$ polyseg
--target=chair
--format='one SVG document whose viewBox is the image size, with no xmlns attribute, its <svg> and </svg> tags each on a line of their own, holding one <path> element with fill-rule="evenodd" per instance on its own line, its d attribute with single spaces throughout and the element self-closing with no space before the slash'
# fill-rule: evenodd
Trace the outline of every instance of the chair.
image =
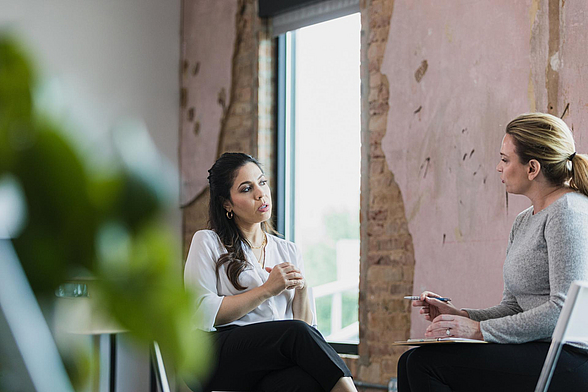
<svg viewBox="0 0 588 392">
<path fill-rule="evenodd" d="M 554 331 L 551 344 L 534 392 L 545 392 L 547 391 L 562 348 L 565 343 L 572 342 L 588 342 L 588 282 L 574 281 L 571 285 L 565 302 Z"/>
<path fill-rule="evenodd" d="M 150 348 L 151 364 L 151 391 L 154 392 L 160 391 L 161 392 L 170 392 L 170 387 L 164 363 L 162 354 L 159 346 L 157 342 L 154 340 Z"/>
</svg>

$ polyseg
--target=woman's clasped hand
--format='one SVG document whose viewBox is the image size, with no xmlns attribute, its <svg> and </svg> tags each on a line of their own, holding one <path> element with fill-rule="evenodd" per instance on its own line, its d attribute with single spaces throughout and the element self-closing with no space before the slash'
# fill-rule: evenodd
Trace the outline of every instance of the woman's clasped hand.
<svg viewBox="0 0 588 392">
<path fill-rule="evenodd" d="M 272 296 L 276 296 L 280 294 L 285 290 L 296 289 L 305 289 L 305 280 L 299 269 L 296 268 L 292 263 L 285 262 L 272 267 L 265 267 L 265 270 L 270 274 L 264 285 Z"/>
</svg>

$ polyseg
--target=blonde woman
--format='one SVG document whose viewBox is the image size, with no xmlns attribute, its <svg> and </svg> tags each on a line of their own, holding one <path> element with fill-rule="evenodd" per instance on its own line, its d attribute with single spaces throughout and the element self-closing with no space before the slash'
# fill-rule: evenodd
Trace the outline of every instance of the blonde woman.
<svg viewBox="0 0 588 392">
<path fill-rule="evenodd" d="M 452 303 L 438 300 L 439 295 L 426 291 L 413 303 L 430 323 L 425 333 L 426 337 L 457 337 L 484 340 L 493 344 L 454 345 L 448 346 L 433 345 L 410 350 L 401 357 L 398 366 L 399 392 L 442 391 L 531 391 L 536 384 L 549 347 L 549 343 L 571 282 L 575 280 L 588 280 L 588 157 L 576 152 L 572 133 L 562 120 L 549 114 L 532 113 L 519 116 L 507 125 L 500 151 L 500 160 L 497 169 L 508 193 L 525 195 L 533 205 L 518 215 L 511 230 L 504 267 L 504 291 L 501 303 L 488 309 L 458 309 Z M 564 346 L 551 383 L 551 390 L 571 392 L 588 390 L 588 343 L 578 343 Z"/>
</svg>

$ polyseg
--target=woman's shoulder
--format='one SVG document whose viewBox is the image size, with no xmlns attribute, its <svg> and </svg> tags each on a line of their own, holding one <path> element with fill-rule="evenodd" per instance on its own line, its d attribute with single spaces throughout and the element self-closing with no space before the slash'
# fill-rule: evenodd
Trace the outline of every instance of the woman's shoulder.
<svg viewBox="0 0 588 392">
<path fill-rule="evenodd" d="M 274 235 L 268 233 L 267 235 L 270 241 L 271 241 L 275 244 L 278 249 L 281 249 L 289 251 L 294 253 L 298 251 L 298 248 L 295 243 L 292 242 Z"/>
<path fill-rule="evenodd" d="M 551 213 L 548 215 L 575 215 L 579 214 L 581 215 L 588 216 L 588 197 L 580 192 L 568 192 L 553 203 L 550 207 Z"/>
<path fill-rule="evenodd" d="M 195 232 L 192 238 L 192 245 L 197 244 L 209 246 L 213 246 L 218 247 L 220 244 L 220 240 L 218 235 L 212 230 L 206 229 L 204 230 L 200 230 Z"/>
<path fill-rule="evenodd" d="M 575 208 L 580 209 L 584 212 L 586 212 L 586 206 L 588 206 L 588 196 L 587 196 L 580 192 L 574 191 L 575 192 L 570 192 L 565 195 L 562 199 L 564 200 L 566 205 L 570 208 Z"/>
<path fill-rule="evenodd" d="M 513 223 L 513 229 L 515 229 L 524 221 L 530 217 L 533 216 L 533 206 L 529 207 L 518 214 Z"/>
<path fill-rule="evenodd" d="M 531 204 L 531 206 L 522 211 L 518 214 L 516 219 L 518 220 L 522 219 L 526 216 L 528 215 L 532 215 L 533 213 L 533 207 Z"/>
<path fill-rule="evenodd" d="M 581 193 L 577 192 L 568 192 L 549 206 L 549 210 L 545 218 L 546 226 L 557 232 L 563 230 L 588 230 L 588 197 Z"/>
<path fill-rule="evenodd" d="M 201 240 L 212 239 L 212 238 L 217 239 L 218 235 L 213 230 L 207 229 L 202 229 L 204 230 L 199 230 L 194 233 L 193 238 L 196 238 Z"/>
</svg>

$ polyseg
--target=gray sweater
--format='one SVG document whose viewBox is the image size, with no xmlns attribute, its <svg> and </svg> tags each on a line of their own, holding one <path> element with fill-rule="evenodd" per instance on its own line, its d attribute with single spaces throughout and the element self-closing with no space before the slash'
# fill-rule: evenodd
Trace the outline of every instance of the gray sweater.
<svg viewBox="0 0 588 392">
<path fill-rule="evenodd" d="M 575 280 L 588 280 L 588 198 L 582 194 L 574 192 L 566 194 L 538 213 L 533 215 L 533 207 L 528 208 L 517 216 L 511 231 L 503 270 L 504 282 L 503 299 L 499 305 L 485 309 L 465 309 L 472 320 L 481 321 L 480 325 L 483 336 L 486 341 L 498 343 L 521 343 L 538 340 L 549 341 L 554 330 L 571 282 Z M 588 348 L 588 344 L 573 344 L 579 347 Z"/>
</svg>

